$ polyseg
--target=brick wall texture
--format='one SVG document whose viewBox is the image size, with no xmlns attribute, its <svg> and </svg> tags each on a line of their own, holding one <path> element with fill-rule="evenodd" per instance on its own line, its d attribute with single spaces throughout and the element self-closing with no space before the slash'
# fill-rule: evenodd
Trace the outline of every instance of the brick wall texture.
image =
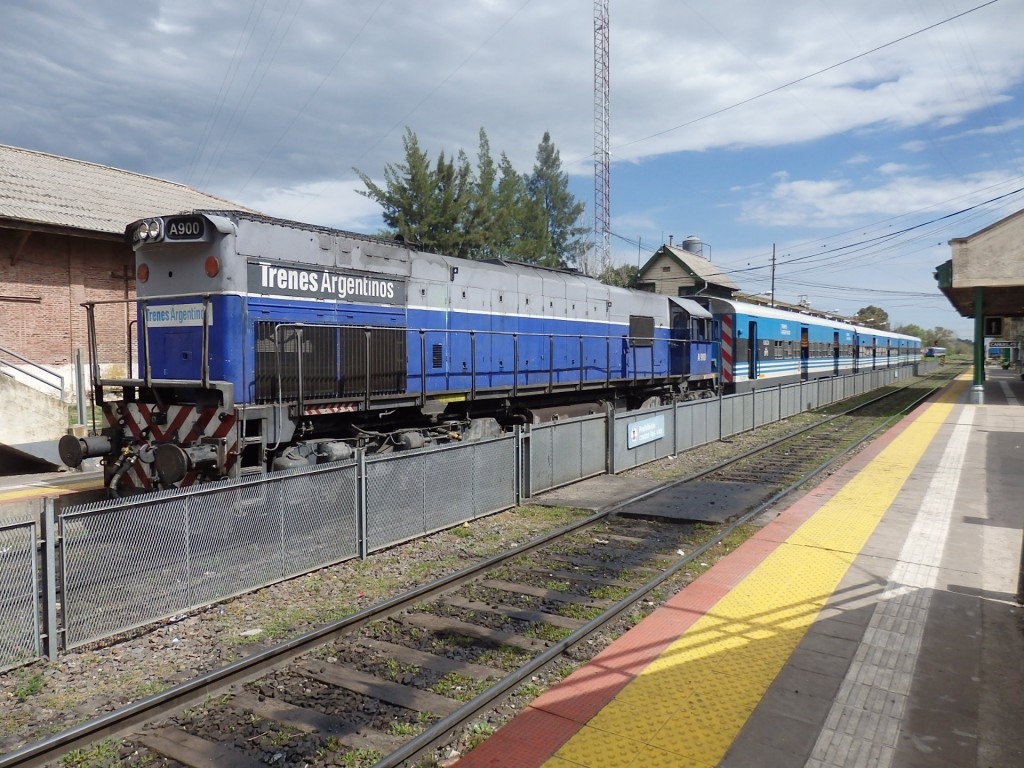
<svg viewBox="0 0 1024 768">
<path fill-rule="evenodd" d="M 73 362 L 75 348 L 81 348 L 84 360 L 89 357 L 86 310 L 80 305 L 87 301 L 121 301 L 134 297 L 133 254 L 129 244 L 117 241 L 93 239 L 68 235 L 0 228 L 0 345 L 42 366 L 64 368 Z M 135 315 L 134 305 L 119 304 L 101 307 L 97 313 L 100 363 L 123 365 L 122 375 L 128 373 L 127 341 Z"/>
</svg>

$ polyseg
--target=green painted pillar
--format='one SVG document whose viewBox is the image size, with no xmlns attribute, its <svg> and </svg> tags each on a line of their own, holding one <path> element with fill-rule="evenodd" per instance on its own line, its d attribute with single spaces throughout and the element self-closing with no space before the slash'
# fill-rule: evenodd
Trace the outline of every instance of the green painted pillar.
<svg viewBox="0 0 1024 768">
<path fill-rule="evenodd" d="M 978 404 L 984 404 L 985 358 L 984 319 L 984 311 L 983 288 L 979 286 L 974 288 L 974 371 L 971 402 Z"/>
</svg>

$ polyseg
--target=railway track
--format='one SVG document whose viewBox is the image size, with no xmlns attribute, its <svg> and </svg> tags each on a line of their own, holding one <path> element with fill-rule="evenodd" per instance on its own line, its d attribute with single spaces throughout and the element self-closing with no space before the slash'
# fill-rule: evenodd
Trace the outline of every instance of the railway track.
<svg viewBox="0 0 1024 768">
<path fill-rule="evenodd" d="M 750 530 L 747 523 L 788 493 L 799 488 L 947 381 L 948 373 L 940 383 L 917 382 L 822 419 L 702 471 L 677 480 L 500 555 L 180 685 L 0 758 L 0 767 L 42 765 L 109 736 L 110 764 L 162 766 L 391 766 L 426 763 L 446 744 L 467 745 L 489 733 L 488 716 L 510 696 L 525 702 L 537 693 L 534 676 L 557 679 L 593 654 L 605 640 L 625 630 L 742 539 Z M 718 494 L 736 503 L 716 513 L 730 523 L 720 526 L 670 523 L 642 511 L 643 502 L 699 484 L 711 488 L 739 483 L 761 489 L 759 496 Z"/>
</svg>

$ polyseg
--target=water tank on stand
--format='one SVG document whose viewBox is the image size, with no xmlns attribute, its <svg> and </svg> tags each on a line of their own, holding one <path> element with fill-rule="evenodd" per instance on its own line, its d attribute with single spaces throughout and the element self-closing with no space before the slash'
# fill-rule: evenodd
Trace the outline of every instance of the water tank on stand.
<svg viewBox="0 0 1024 768">
<path fill-rule="evenodd" d="M 704 245 L 700 238 L 694 235 L 690 235 L 683 240 L 682 245 L 683 250 L 698 255 L 703 256 Z"/>
</svg>

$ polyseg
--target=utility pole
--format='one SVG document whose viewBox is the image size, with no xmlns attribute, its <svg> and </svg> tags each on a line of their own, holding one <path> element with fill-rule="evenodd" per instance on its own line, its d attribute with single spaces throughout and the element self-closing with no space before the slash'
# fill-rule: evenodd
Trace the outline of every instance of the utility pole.
<svg viewBox="0 0 1024 768">
<path fill-rule="evenodd" d="M 771 263 L 771 281 L 770 306 L 775 307 L 775 278 L 776 256 L 776 246 L 773 242 L 773 249 Z"/>
<path fill-rule="evenodd" d="M 596 263 L 594 267 L 598 274 L 611 266 L 610 239 L 610 127 L 609 0 L 595 0 L 594 7 L 594 160 L 595 170 L 594 193 L 595 217 L 594 246 Z"/>
</svg>

